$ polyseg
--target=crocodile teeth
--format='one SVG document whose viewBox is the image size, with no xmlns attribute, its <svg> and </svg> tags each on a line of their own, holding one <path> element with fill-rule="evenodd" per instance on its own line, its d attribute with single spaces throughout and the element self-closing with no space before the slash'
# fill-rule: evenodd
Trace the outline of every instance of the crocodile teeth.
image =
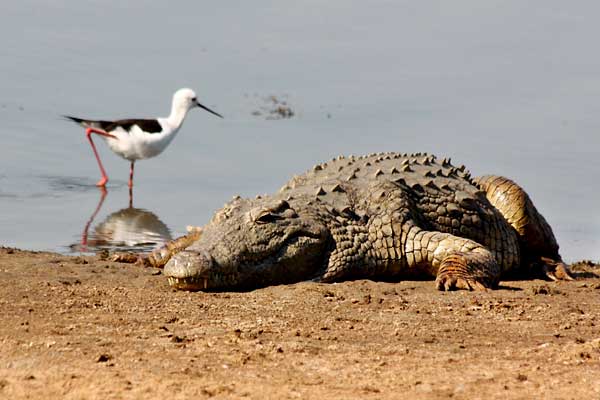
<svg viewBox="0 0 600 400">
<path fill-rule="evenodd" d="M 204 289 L 207 289 L 208 285 L 208 281 L 205 277 L 204 282 Z"/>
</svg>

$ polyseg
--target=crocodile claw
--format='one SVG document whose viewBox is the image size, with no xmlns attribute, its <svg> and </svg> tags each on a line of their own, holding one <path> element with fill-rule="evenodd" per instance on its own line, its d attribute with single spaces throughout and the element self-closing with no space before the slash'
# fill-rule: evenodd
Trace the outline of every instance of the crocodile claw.
<svg viewBox="0 0 600 400">
<path fill-rule="evenodd" d="M 487 291 L 488 289 L 485 285 L 475 279 L 471 279 L 459 276 L 454 276 L 451 274 L 443 274 L 438 276 L 436 280 L 436 286 L 438 290 L 448 291 L 461 289 L 465 290 L 474 291 Z"/>
</svg>

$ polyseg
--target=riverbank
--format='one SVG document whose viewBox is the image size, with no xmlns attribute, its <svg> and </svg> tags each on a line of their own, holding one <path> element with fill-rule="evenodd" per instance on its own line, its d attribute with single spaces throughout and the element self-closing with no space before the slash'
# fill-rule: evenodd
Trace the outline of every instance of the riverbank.
<svg viewBox="0 0 600 400">
<path fill-rule="evenodd" d="M 600 266 L 582 263 L 574 268 L 579 278 L 574 282 L 520 281 L 503 282 L 500 290 L 484 292 L 438 292 L 431 281 L 390 283 L 363 280 L 338 284 L 305 283 L 272 287 L 244 293 L 190 293 L 171 290 L 160 270 L 108 261 L 99 256 L 74 256 L 0 248 L 0 398 L 257 398 L 487 398 L 600 398 Z"/>
</svg>

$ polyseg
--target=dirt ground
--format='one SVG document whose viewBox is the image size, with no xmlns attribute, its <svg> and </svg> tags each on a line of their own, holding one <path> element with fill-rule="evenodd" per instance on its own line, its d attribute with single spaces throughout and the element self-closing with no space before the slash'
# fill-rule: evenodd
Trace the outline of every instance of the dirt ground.
<svg viewBox="0 0 600 400">
<path fill-rule="evenodd" d="M 503 282 L 499 290 L 484 292 L 436 292 L 433 282 L 384 283 L 365 280 L 335 284 L 302 283 L 241 293 L 190 293 L 171 290 L 159 270 L 105 261 L 98 257 L 77 257 L 0 248 L 0 398 L 128 399 L 133 398 L 278 398 L 325 399 L 437 398 L 501 399 L 512 398 L 579 399 L 600 398 L 600 268 L 596 265 L 578 265 L 578 280 L 573 282 L 519 281 Z"/>
</svg>

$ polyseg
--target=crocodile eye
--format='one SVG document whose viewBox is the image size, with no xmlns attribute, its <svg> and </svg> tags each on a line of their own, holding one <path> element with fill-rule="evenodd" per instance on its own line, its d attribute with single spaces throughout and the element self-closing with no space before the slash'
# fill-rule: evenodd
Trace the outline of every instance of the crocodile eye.
<svg viewBox="0 0 600 400">
<path fill-rule="evenodd" d="M 255 219 L 255 222 L 259 224 L 265 224 L 274 222 L 278 220 L 283 218 L 281 216 L 270 212 L 267 212 L 262 214 Z"/>
<path fill-rule="evenodd" d="M 291 218 L 296 218 L 298 215 L 286 200 L 281 200 L 272 206 L 267 208 L 257 209 L 250 211 L 250 220 L 258 224 L 265 224 L 272 223 L 276 221 Z"/>
</svg>

